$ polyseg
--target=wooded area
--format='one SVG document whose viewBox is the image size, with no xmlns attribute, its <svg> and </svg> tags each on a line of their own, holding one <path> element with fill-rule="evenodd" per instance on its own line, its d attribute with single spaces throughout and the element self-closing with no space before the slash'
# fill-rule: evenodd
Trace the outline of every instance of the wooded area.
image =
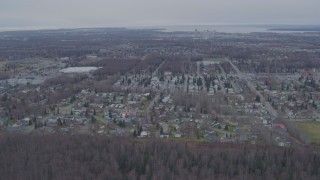
<svg viewBox="0 0 320 180">
<path fill-rule="evenodd" d="M 35 180 L 40 179 L 77 179 L 269 179 L 318 179 L 320 168 L 320 156 L 308 150 L 301 151 L 297 149 L 291 149 L 268 146 L 260 146 L 236 144 L 226 144 L 222 143 L 214 144 L 207 143 L 158 140 L 141 140 L 114 138 L 108 138 L 100 136 L 76 135 L 69 136 L 58 135 L 36 136 L 17 136 L 6 136 L 0 138 L 0 179 L 20 179 L 18 180 L 29 179 Z"/>
</svg>

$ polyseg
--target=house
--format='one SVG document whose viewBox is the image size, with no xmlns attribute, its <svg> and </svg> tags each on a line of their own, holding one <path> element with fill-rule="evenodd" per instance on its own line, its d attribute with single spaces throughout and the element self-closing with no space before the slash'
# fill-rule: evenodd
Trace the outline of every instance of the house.
<svg viewBox="0 0 320 180">
<path fill-rule="evenodd" d="M 79 117 L 75 119 L 76 122 L 80 124 L 84 124 L 88 122 L 90 120 L 85 117 Z"/>
<path fill-rule="evenodd" d="M 63 121 L 74 121 L 75 119 L 75 117 L 73 116 L 65 116 L 63 119 Z"/>
<path fill-rule="evenodd" d="M 172 76 L 172 72 L 168 71 L 165 71 L 164 74 L 164 76 L 168 77 Z"/>
<path fill-rule="evenodd" d="M 293 111 L 289 111 L 287 114 L 287 115 L 289 119 L 294 118 L 295 115 L 294 115 Z"/>
<path fill-rule="evenodd" d="M 160 123 L 160 125 L 162 129 L 162 134 L 164 135 L 168 135 L 169 133 L 169 125 L 165 123 Z"/>
<path fill-rule="evenodd" d="M 79 109 L 74 109 L 73 107 L 72 112 L 74 115 L 84 115 L 85 113 L 85 108 Z"/>
<path fill-rule="evenodd" d="M 167 134 L 163 134 L 159 136 L 162 138 L 169 138 L 169 135 Z"/>
<path fill-rule="evenodd" d="M 300 72 L 301 76 L 312 76 L 313 74 L 311 71 L 303 70 Z"/>
<path fill-rule="evenodd" d="M 245 99 L 243 95 L 237 95 L 237 97 L 238 97 L 240 101 L 244 101 Z"/>
<path fill-rule="evenodd" d="M 128 105 L 135 105 L 139 102 L 136 101 L 128 101 Z"/>
<path fill-rule="evenodd" d="M 26 117 L 27 118 L 23 118 L 21 121 L 22 124 L 24 125 L 28 125 L 30 120 L 30 118 Z"/>
<path fill-rule="evenodd" d="M 149 132 L 145 131 L 142 131 L 139 137 L 144 138 L 149 136 Z"/>
<path fill-rule="evenodd" d="M 124 98 L 123 96 L 118 96 L 117 95 L 116 100 L 115 102 L 120 104 L 121 103 L 123 102 Z"/>
<path fill-rule="evenodd" d="M 226 88 L 227 93 L 230 94 L 235 94 L 234 89 L 232 88 Z"/>
<path fill-rule="evenodd" d="M 57 118 L 51 118 L 47 119 L 47 123 L 46 121 L 47 126 L 56 126 L 58 123 Z"/>
<path fill-rule="evenodd" d="M 163 98 L 162 101 L 164 103 L 168 103 L 170 99 L 170 96 L 167 96 Z"/>
<path fill-rule="evenodd" d="M 68 57 L 61 57 L 59 58 L 61 61 L 65 61 L 71 59 Z"/>
<path fill-rule="evenodd" d="M 152 77 L 151 80 L 151 84 L 156 85 L 160 84 L 159 83 L 159 78 L 157 77 Z"/>
<path fill-rule="evenodd" d="M 136 116 L 136 112 L 124 111 L 125 112 L 120 112 L 120 114 L 122 118 L 135 117 Z"/>
<path fill-rule="evenodd" d="M 150 96 L 150 93 L 145 93 L 144 96 L 146 97 Z"/>
<path fill-rule="evenodd" d="M 97 57 L 98 56 L 91 54 L 86 55 L 86 58 L 89 59 L 96 59 Z"/>
</svg>

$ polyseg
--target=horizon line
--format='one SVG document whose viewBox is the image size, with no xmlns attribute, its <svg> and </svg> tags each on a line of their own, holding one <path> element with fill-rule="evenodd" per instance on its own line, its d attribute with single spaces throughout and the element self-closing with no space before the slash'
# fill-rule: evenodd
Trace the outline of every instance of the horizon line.
<svg viewBox="0 0 320 180">
<path fill-rule="evenodd" d="M 53 30 L 57 30 L 78 29 L 90 29 L 117 28 L 136 29 L 157 28 L 170 27 L 176 27 L 197 26 L 259 26 L 261 27 L 266 26 L 263 28 L 273 28 L 270 26 L 292 26 L 290 27 L 297 26 L 320 26 L 320 23 L 311 23 L 313 24 L 307 23 L 309 24 L 293 23 L 210 23 L 212 24 L 206 23 L 208 24 L 191 24 L 161 25 L 135 25 L 137 26 L 132 25 L 114 26 L 98 26 L 100 25 L 94 26 L 66 26 L 62 27 L 54 26 L 30 26 L 8 27 L 0 27 L 0 32 L 31 31 Z"/>
</svg>

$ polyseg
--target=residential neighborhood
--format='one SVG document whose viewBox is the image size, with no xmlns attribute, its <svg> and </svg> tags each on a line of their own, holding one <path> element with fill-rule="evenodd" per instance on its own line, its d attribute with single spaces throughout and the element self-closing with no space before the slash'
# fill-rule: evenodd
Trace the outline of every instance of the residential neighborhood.
<svg viewBox="0 0 320 180">
<path fill-rule="evenodd" d="M 318 107 L 320 102 L 319 95 L 320 73 L 319 68 L 302 63 L 301 59 L 317 65 L 317 50 L 301 51 L 307 45 L 303 42 L 293 45 L 297 38 L 304 38 L 304 34 L 293 33 L 283 35 L 282 43 L 289 47 L 278 46 L 273 47 L 273 35 L 266 37 L 262 34 L 237 34 L 206 31 L 184 32 L 164 32 L 152 30 L 108 29 L 96 30 L 97 34 L 109 33 L 118 36 L 117 40 L 110 37 L 101 38 L 95 48 L 86 53 L 72 54 L 73 50 L 66 48 L 62 54 L 34 54 L 34 58 L 24 58 L 18 53 L 14 56 L 6 56 L 6 51 L 2 49 L 0 91 L 1 98 L 0 117 L 1 134 L 10 133 L 37 134 L 80 134 L 140 138 L 160 138 L 185 141 L 224 142 L 259 144 L 272 144 L 284 147 L 303 146 L 313 141 L 306 127 L 312 124 L 316 125 L 320 118 Z M 71 38 L 63 33 L 72 33 L 77 37 L 83 37 L 82 31 L 64 30 L 67 32 L 53 31 L 60 38 Z M 13 34 L 1 33 L 1 41 L 17 36 Z M 139 33 L 144 33 L 146 38 L 142 44 L 139 39 Z M 240 49 L 250 49 L 250 53 L 243 54 Z M 262 56 L 258 56 L 265 47 L 268 49 Z M 46 38 L 39 40 L 39 44 L 47 42 Z M 85 36 L 87 41 L 91 41 L 90 37 Z M 126 37 L 129 33 L 131 38 Z"/>
</svg>

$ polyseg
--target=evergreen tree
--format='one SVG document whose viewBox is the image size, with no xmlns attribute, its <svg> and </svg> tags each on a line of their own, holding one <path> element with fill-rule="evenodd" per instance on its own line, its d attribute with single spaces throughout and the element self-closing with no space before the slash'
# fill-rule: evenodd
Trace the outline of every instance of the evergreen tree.
<svg viewBox="0 0 320 180">
<path fill-rule="evenodd" d="M 260 96 L 258 95 L 256 95 L 256 97 L 255 101 L 260 102 L 261 100 Z"/>
<path fill-rule="evenodd" d="M 135 129 L 133 132 L 133 137 L 137 137 L 137 131 Z"/>
</svg>

